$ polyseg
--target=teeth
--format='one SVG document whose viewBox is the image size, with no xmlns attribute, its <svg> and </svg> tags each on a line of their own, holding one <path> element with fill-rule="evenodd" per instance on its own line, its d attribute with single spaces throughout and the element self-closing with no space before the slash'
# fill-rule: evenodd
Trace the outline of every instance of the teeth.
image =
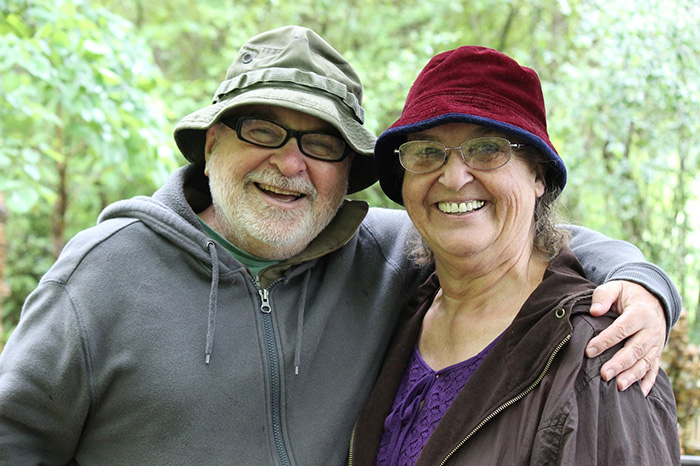
<svg viewBox="0 0 700 466">
<path fill-rule="evenodd" d="M 261 184 L 259 184 L 259 187 L 264 190 L 272 192 L 277 194 L 291 196 L 299 197 L 302 195 L 299 193 L 282 190 L 273 186 Z"/>
<path fill-rule="evenodd" d="M 473 200 L 473 201 L 457 203 L 455 202 L 438 202 L 438 209 L 443 212 L 448 213 L 462 213 L 471 212 L 480 208 L 485 204 L 485 201 L 481 201 Z"/>
</svg>

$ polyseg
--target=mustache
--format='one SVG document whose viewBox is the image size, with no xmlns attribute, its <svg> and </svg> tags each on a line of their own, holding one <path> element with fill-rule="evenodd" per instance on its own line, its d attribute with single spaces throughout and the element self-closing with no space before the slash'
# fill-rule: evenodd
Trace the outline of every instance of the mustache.
<svg viewBox="0 0 700 466">
<path fill-rule="evenodd" d="M 246 174 L 243 180 L 244 184 L 252 183 L 263 184 L 274 186 L 283 190 L 297 192 L 305 195 L 315 201 L 318 193 L 313 183 L 308 179 L 301 177 L 288 177 L 275 170 L 269 169 L 253 172 Z"/>
</svg>

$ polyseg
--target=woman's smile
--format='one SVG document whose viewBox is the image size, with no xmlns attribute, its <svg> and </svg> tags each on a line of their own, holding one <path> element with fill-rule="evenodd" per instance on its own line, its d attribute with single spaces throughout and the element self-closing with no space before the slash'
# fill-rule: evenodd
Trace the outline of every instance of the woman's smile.
<svg viewBox="0 0 700 466">
<path fill-rule="evenodd" d="M 472 200 L 464 202 L 438 202 L 437 205 L 438 208 L 441 212 L 449 214 L 456 214 L 469 213 L 481 209 L 485 205 L 485 201 L 481 200 Z"/>
</svg>

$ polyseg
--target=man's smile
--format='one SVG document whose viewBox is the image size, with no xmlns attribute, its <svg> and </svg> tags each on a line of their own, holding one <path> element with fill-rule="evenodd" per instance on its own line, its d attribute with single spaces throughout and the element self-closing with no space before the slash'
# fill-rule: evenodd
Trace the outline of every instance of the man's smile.
<svg viewBox="0 0 700 466">
<path fill-rule="evenodd" d="M 305 194 L 297 192 L 286 190 L 281 188 L 266 184 L 259 183 L 255 183 L 255 186 L 261 191 L 267 195 L 273 197 L 278 200 L 285 202 L 292 202 L 300 199 L 306 196 Z"/>
</svg>

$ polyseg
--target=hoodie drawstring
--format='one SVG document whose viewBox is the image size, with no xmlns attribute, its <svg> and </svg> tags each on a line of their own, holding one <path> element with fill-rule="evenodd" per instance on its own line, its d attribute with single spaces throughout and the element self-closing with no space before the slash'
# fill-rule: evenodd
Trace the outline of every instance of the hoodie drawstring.
<svg viewBox="0 0 700 466">
<path fill-rule="evenodd" d="M 218 256 L 215 243 L 211 240 L 206 242 L 212 261 L 212 278 L 210 291 L 206 340 L 205 359 L 205 364 L 209 364 L 212 351 L 215 327 L 215 321 L 217 309 L 217 305 L 219 278 L 219 267 Z"/>
<path fill-rule="evenodd" d="M 305 304 L 307 292 L 311 274 L 311 268 L 306 271 L 302 288 L 301 301 L 299 309 L 297 325 L 297 337 L 294 360 L 294 371 L 295 375 L 298 375 L 300 366 L 301 352 L 303 337 L 303 329 L 305 309 Z"/>
</svg>

